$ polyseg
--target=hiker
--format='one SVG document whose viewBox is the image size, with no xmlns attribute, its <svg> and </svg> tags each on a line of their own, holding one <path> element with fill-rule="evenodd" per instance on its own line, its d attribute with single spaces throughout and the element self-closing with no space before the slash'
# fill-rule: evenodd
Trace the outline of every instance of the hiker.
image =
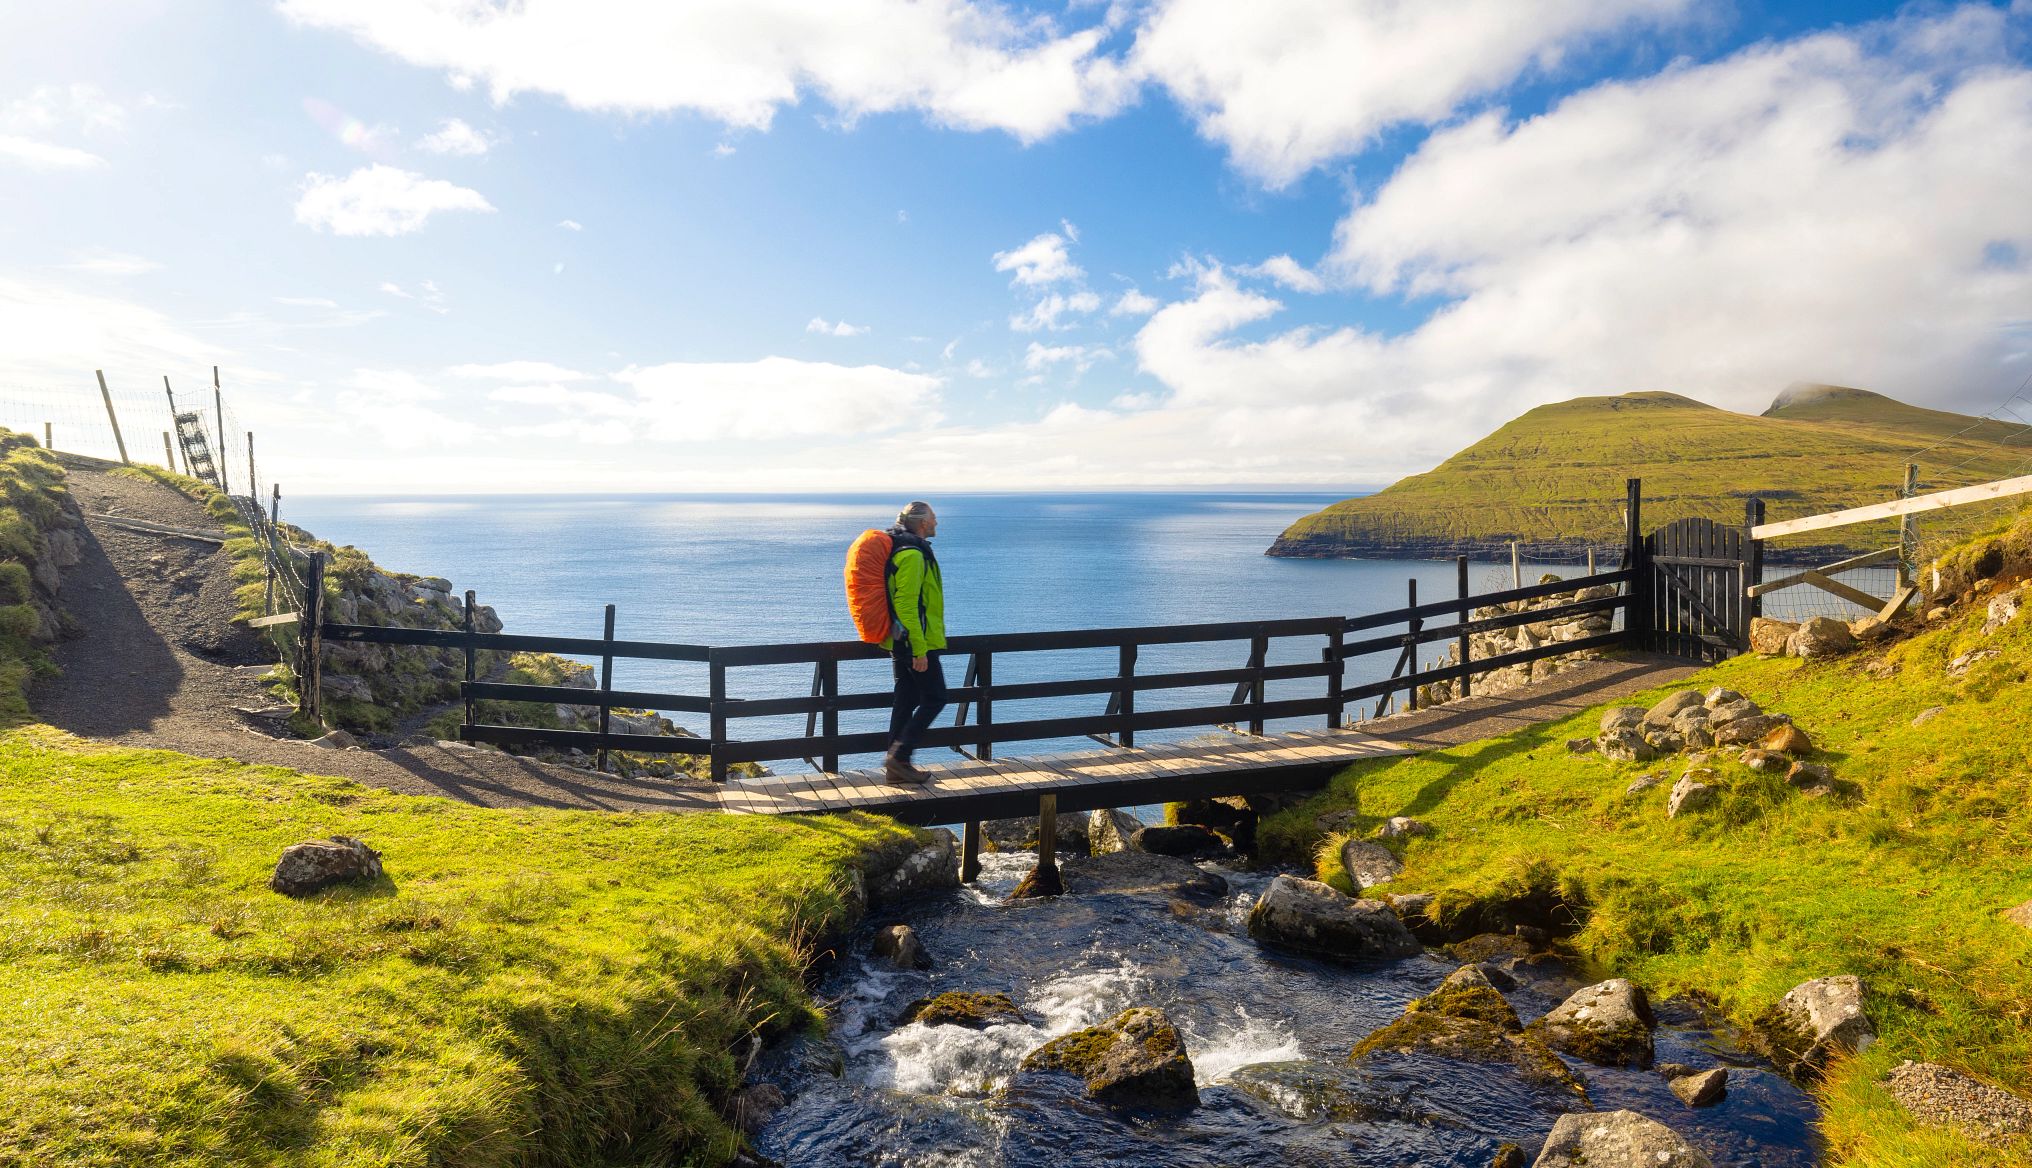
<svg viewBox="0 0 2032 1168">
<path fill-rule="evenodd" d="M 937 531 L 937 516 L 928 503 L 913 500 L 898 515 L 896 524 L 888 531 L 893 546 L 888 583 L 889 600 L 894 619 L 891 636 L 880 643 L 891 653 L 896 690 L 889 729 L 890 745 L 884 764 L 884 780 L 893 785 L 922 785 L 930 776 L 910 763 L 915 747 L 946 704 L 946 682 L 940 657 L 947 644 L 941 572 L 929 542 Z"/>
</svg>

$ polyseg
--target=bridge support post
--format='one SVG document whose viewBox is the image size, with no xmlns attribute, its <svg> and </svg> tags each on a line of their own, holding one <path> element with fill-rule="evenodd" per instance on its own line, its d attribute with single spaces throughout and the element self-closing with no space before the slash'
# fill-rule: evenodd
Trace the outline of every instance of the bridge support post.
<svg viewBox="0 0 2032 1168">
<path fill-rule="evenodd" d="M 1038 862 L 1033 870 L 1010 895 L 1010 899 L 1024 899 L 1063 895 L 1064 890 L 1056 859 L 1057 829 L 1057 806 L 1055 793 L 1048 793 L 1040 795 Z"/>
<path fill-rule="evenodd" d="M 979 820 L 965 822 L 963 829 L 962 852 L 960 861 L 959 878 L 962 883 L 971 883 L 979 876 L 982 827 Z"/>
</svg>

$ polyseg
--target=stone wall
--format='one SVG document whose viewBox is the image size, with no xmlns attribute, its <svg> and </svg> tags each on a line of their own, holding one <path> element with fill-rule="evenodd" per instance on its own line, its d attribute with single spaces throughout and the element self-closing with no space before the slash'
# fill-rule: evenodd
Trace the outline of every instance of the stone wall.
<svg viewBox="0 0 2032 1168">
<path fill-rule="evenodd" d="M 322 698 L 330 722 L 353 731 L 385 730 L 430 705 L 457 699 L 465 670 L 462 650 L 373 644 L 326 642 L 322 662 Z M 337 593 L 326 600 L 329 620 L 339 623 L 447 630 L 464 628 L 463 606 L 452 599 L 452 584 L 445 579 L 386 572 L 359 555 L 345 558 L 328 576 Z M 476 609 L 476 630 L 489 633 L 502 631 L 502 623 L 490 605 Z M 497 667 L 499 654 L 482 653 L 477 664 L 482 677 Z"/>
<path fill-rule="evenodd" d="M 1615 627 L 1613 609 L 1541 621 L 1470 635 L 1470 656 L 1477 661 L 1554 644 L 1580 640 L 1610 632 Z M 1469 691 L 1474 695 L 1497 695 L 1558 674 L 1582 662 L 1600 659 L 1599 650 L 1581 650 L 1474 675 Z M 1474 608 L 1470 617 L 1476 620 L 1556 608 L 1573 602 L 1614 597 L 1618 589 L 1612 585 L 1597 585 L 1535 599 Z M 1458 681 L 1445 681 L 1419 687 L 1420 705 L 1440 705 L 1461 695 Z M 1459 642 L 1448 642 L 1443 665 L 1460 664 Z M 1559 576 L 1542 577 L 1540 583 L 1557 583 Z"/>
</svg>

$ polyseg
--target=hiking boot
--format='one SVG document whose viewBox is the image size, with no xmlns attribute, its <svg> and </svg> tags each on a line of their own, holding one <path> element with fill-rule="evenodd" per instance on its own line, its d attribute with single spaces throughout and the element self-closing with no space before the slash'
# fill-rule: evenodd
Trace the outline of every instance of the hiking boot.
<svg viewBox="0 0 2032 1168">
<path fill-rule="evenodd" d="M 928 773 L 896 758 L 892 755 L 885 759 L 884 770 L 884 780 L 888 785 L 905 786 L 921 786 L 927 783 L 929 779 Z"/>
</svg>

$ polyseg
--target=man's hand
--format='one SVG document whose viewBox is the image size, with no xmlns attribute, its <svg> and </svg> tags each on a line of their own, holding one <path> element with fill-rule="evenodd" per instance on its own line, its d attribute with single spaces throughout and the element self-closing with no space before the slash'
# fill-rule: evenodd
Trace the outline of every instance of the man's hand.
<svg viewBox="0 0 2032 1168">
<path fill-rule="evenodd" d="M 922 655 L 912 658 L 912 667 L 913 671 L 922 673 L 928 670 L 928 656 Z"/>
</svg>

